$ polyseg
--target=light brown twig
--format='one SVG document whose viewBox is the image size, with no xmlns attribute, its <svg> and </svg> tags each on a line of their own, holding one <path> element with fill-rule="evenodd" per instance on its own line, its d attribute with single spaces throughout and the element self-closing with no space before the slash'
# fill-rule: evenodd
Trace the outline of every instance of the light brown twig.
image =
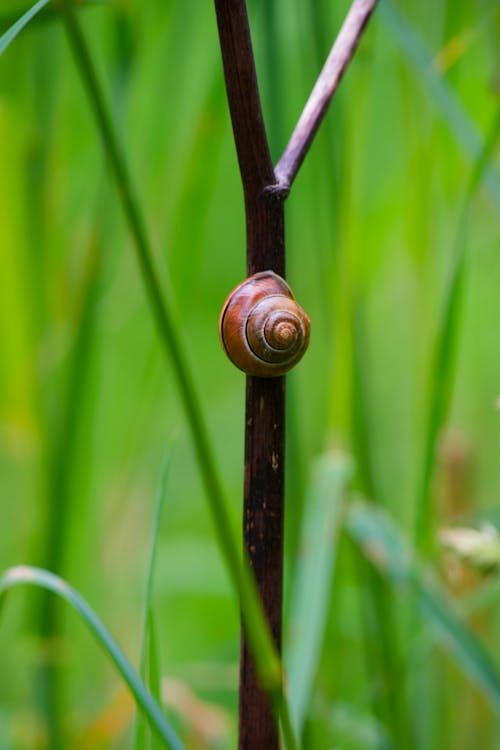
<svg viewBox="0 0 500 750">
<path fill-rule="evenodd" d="M 354 0 L 330 53 L 313 89 L 295 129 L 285 150 L 275 169 L 275 174 L 279 187 L 286 193 L 289 189 L 309 149 L 318 128 L 325 115 L 331 100 L 356 49 L 365 27 L 375 7 L 377 0 Z"/>
</svg>

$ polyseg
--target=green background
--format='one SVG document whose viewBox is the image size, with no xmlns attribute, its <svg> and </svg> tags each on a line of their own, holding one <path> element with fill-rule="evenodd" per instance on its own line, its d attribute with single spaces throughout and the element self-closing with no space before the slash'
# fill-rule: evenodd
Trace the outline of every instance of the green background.
<svg viewBox="0 0 500 750">
<path fill-rule="evenodd" d="M 311 350 L 289 378 L 285 614 L 301 564 L 300 538 L 315 461 L 332 447 L 353 454 L 357 467 L 353 487 L 384 508 L 410 540 L 415 535 L 427 449 L 434 461 L 421 528 L 428 541 L 422 549 L 492 655 L 498 654 L 499 598 L 495 575 L 483 577 L 448 560 L 435 540 L 438 527 L 497 519 L 500 479 L 499 236 L 500 177 L 496 150 L 490 147 L 478 186 L 467 192 L 483 144 L 498 131 L 499 61 L 498 6 L 494 0 L 381 2 L 287 201 L 287 279 L 312 320 Z M 163 675 L 175 681 L 177 701 L 166 708 L 189 749 L 235 747 L 239 635 L 238 606 L 217 546 L 176 385 L 158 339 L 101 141 L 59 19 L 47 10 L 23 32 L 0 60 L 0 569 L 26 562 L 56 569 L 90 601 L 136 665 L 139 659 L 142 606 L 156 491 L 167 452 L 171 461 L 159 540 L 154 597 Z M 225 360 L 217 338 L 217 319 L 226 294 L 246 274 L 243 202 L 224 89 L 214 12 L 211 2 L 119 0 L 80 8 L 78 12 L 109 99 L 150 233 L 161 278 L 189 356 L 224 485 L 236 519 L 241 511 L 245 377 Z M 325 590 L 326 621 L 304 735 L 304 747 L 352 750 L 380 747 L 465 750 L 498 748 L 498 712 L 428 634 L 428 623 L 410 596 L 394 595 L 382 578 L 359 575 L 359 549 L 342 534 L 336 566 Z M 56 664 L 62 680 L 64 748 L 131 747 L 132 708 L 116 676 L 73 614 L 63 611 L 60 634 L 48 643 L 39 635 L 40 594 L 14 593 L 2 616 L 0 635 L 0 749 L 47 747 L 38 674 L 43 664 Z M 253 0 L 249 5 L 264 112 L 275 162 L 279 158 L 348 6 L 323 0 Z M 389 688 L 383 686 L 366 602 L 380 595 L 393 613 L 380 623 L 390 651 Z M 447 291 L 456 261 L 464 251 L 465 262 L 450 333 L 445 323 Z M 2 31 L 27 7 L 3 0 L 0 11 Z M 377 697 L 399 693 L 400 708 L 377 711 Z M 436 446 L 428 435 L 433 413 L 439 414 Z M 443 357 L 434 355 L 441 334 Z M 401 745 L 398 722 L 407 727 Z"/>
</svg>

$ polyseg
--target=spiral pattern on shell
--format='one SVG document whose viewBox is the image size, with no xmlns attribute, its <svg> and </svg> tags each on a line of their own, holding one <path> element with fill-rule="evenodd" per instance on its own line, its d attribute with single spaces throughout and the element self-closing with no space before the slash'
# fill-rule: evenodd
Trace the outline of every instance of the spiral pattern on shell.
<svg viewBox="0 0 500 750">
<path fill-rule="evenodd" d="M 308 346 L 310 333 L 310 322 L 308 316 L 295 300 L 291 290 L 283 279 L 272 271 L 265 271 L 251 276 L 233 290 L 224 304 L 219 321 L 219 334 L 224 349 L 230 360 L 240 369 L 250 375 L 262 377 L 275 377 L 287 372 L 301 359 Z"/>
</svg>

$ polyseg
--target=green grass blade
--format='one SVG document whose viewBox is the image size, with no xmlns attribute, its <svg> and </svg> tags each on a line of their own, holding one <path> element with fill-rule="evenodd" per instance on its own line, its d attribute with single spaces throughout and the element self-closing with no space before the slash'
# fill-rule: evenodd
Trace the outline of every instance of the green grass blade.
<svg viewBox="0 0 500 750">
<path fill-rule="evenodd" d="M 427 418 L 420 486 L 416 504 L 417 512 L 416 539 L 424 548 L 430 544 L 433 530 L 430 486 L 432 477 L 436 447 L 439 431 L 446 420 L 453 391 L 455 376 L 455 366 L 465 268 L 466 254 L 467 221 L 471 204 L 482 177 L 490 161 L 500 135 L 500 109 L 496 115 L 488 137 L 471 173 L 466 190 L 457 229 L 453 265 L 447 289 L 434 352 L 429 380 L 430 386 L 429 408 Z"/>
<path fill-rule="evenodd" d="M 469 627 L 447 593 L 432 574 L 430 568 L 426 568 L 419 562 L 410 546 L 383 511 L 365 503 L 357 502 L 350 507 L 346 520 L 347 531 L 376 570 L 397 589 L 406 588 L 410 590 L 419 605 L 424 623 L 435 633 L 443 647 L 448 650 L 466 675 L 475 682 L 496 713 L 500 713 L 500 671 L 495 661 Z"/>
<path fill-rule="evenodd" d="M 33 18 L 35 23 L 30 23 L 30 29 L 43 25 L 55 22 L 59 20 L 59 11 L 58 7 L 47 7 L 47 3 L 51 2 L 51 0 L 47 0 L 44 8 L 36 12 L 35 17 L 31 15 L 30 22 Z M 23 9 L 20 8 L 16 11 L 12 11 L 8 13 L 2 13 L 0 16 L 0 33 L 5 34 L 16 24 L 23 19 L 19 16 Z M 109 5 L 112 0 L 80 0 L 76 0 L 79 10 L 99 5 Z M 26 26 L 26 22 L 23 27 Z"/>
<path fill-rule="evenodd" d="M 408 60 L 425 83 L 426 89 L 434 100 L 457 141 L 469 157 L 474 161 L 479 158 L 484 148 L 484 144 L 476 126 L 471 120 L 468 114 L 450 86 L 445 79 L 432 64 L 432 54 L 424 42 L 414 30 L 404 16 L 393 4 L 390 0 L 384 0 L 380 4 L 379 13 L 390 29 L 399 45 L 402 53 Z M 500 176 L 491 169 L 484 176 L 489 191 L 497 206 L 500 206 Z"/>
<path fill-rule="evenodd" d="M 169 452 L 165 460 L 159 488 L 156 498 L 153 525 L 151 534 L 150 549 L 150 554 L 147 573 L 146 586 L 144 598 L 142 643 L 141 666 L 141 670 L 145 675 L 147 652 L 147 635 L 148 625 L 152 604 L 152 600 L 159 532 L 163 508 L 166 495 L 167 483 L 170 470 L 171 460 L 171 452 Z"/>
<path fill-rule="evenodd" d="M 101 134 L 123 208 L 134 242 L 142 278 L 163 345 L 173 364 L 173 369 L 192 436 L 198 462 L 218 541 L 234 586 L 240 597 L 240 606 L 249 644 L 261 685 L 268 693 L 277 713 L 281 713 L 283 702 L 281 664 L 264 615 L 253 576 L 247 563 L 241 564 L 238 546 L 215 462 L 209 437 L 192 376 L 173 315 L 161 289 L 153 258 L 153 254 L 142 211 L 133 189 L 125 157 L 119 143 L 107 101 L 101 85 L 85 38 L 71 2 L 63 0 L 62 15 L 72 51 Z M 286 731 L 285 738 L 290 749 L 296 746 L 293 737 Z"/>
<path fill-rule="evenodd" d="M 159 641 L 155 616 L 152 607 L 148 612 L 147 628 L 144 642 L 147 648 L 147 653 L 144 658 L 141 667 L 141 671 L 143 670 L 142 678 L 145 684 L 147 683 L 151 694 L 159 706 L 163 706 L 162 691 L 162 680 Z M 146 735 L 147 725 L 142 717 L 138 717 L 136 723 L 136 731 L 134 745 L 135 750 L 144 750 L 146 747 Z M 161 746 L 156 735 L 153 732 L 150 741 L 150 750 L 160 750 Z"/>
<path fill-rule="evenodd" d="M 150 677 L 153 671 L 157 671 L 158 667 L 155 661 L 157 650 L 151 640 L 154 638 L 153 625 L 152 599 L 159 532 L 163 507 L 166 495 L 167 484 L 171 461 L 171 451 L 169 451 L 165 460 L 155 504 L 154 516 L 149 549 L 150 551 L 147 573 L 143 610 L 143 621 L 141 639 L 140 674 L 145 683 L 149 669 Z M 145 723 L 139 715 L 137 719 L 134 747 L 138 750 L 144 747 L 145 739 Z M 156 699 L 158 695 L 151 689 L 153 695 Z"/>
<path fill-rule="evenodd" d="M 316 466 L 306 503 L 296 580 L 291 596 L 289 634 L 287 641 L 287 672 L 289 688 L 289 702 L 296 736 L 301 736 L 317 671 L 325 634 L 337 549 L 337 541 L 343 509 L 343 495 L 353 472 L 352 460 L 345 454 L 331 453 L 321 458 Z"/>
<path fill-rule="evenodd" d="M 125 655 L 97 615 L 80 594 L 61 578 L 45 570 L 29 566 L 19 566 L 8 570 L 0 579 L 0 610 L 4 603 L 8 590 L 20 585 L 33 585 L 52 592 L 61 598 L 75 609 L 100 646 L 113 662 L 121 676 L 129 688 L 137 704 L 143 712 L 151 727 L 169 750 L 185 750 L 184 746 L 165 717 L 160 707 L 151 695 Z"/>
<path fill-rule="evenodd" d="M 51 0 L 39 0 L 12 25 L 0 38 L 0 56 L 6 50 L 11 43 L 27 25 Z"/>
<path fill-rule="evenodd" d="M 149 688 L 158 705 L 162 705 L 161 661 L 160 658 L 159 641 L 156 623 L 156 618 L 151 608 L 149 615 L 148 638 L 149 649 L 148 650 L 149 674 Z M 153 735 L 151 739 L 151 750 L 160 750 L 160 745 L 157 736 Z"/>
<path fill-rule="evenodd" d="M 281 693 L 274 702 L 275 710 L 278 714 L 280 718 L 281 735 L 282 735 L 284 747 L 288 750 L 300 750 L 299 745 L 297 742 L 291 716 L 289 704 L 285 697 L 285 693 Z"/>
</svg>

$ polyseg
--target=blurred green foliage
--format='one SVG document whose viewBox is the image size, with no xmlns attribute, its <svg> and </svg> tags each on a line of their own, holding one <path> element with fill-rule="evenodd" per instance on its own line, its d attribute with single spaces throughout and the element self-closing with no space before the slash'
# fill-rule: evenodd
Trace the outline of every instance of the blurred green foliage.
<svg viewBox="0 0 500 750">
<path fill-rule="evenodd" d="M 487 584 L 446 559 L 436 545 L 436 528 L 495 515 L 500 484 L 499 221 L 500 174 L 494 135 L 499 103 L 499 10 L 495 0 L 455 1 L 382 0 L 298 178 L 287 206 L 288 279 L 314 323 L 309 354 L 289 377 L 286 613 L 301 571 L 301 538 L 316 458 L 333 447 L 355 454 L 355 486 L 385 510 L 405 535 L 414 539 L 422 496 L 426 494 L 425 549 L 490 654 L 498 653 L 499 598 L 491 595 L 481 610 L 467 604 Z M 98 133 L 57 14 L 47 9 L 19 36 L 0 60 L 0 570 L 29 562 L 57 570 L 85 595 L 137 665 L 140 657 L 141 622 L 156 491 L 167 446 L 177 433 L 159 534 L 153 603 L 168 709 L 189 749 L 235 747 L 239 634 L 238 609 L 216 544 L 175 383 L 160 347 Z M 217 341 L 217 317 L 225 295 L 245 274 L 243 203 L 227 108 L 212 3 L 118 0 L 81 6 L 79 14 L 113 110 L 155 248 L 156 259 L 188 352 L 226 489 L 236 516 L 241 506 L 244 377 L 227 363 Z M 389 589 L 380 573 L 364 570 L 354 540 L 341 534 L 329 588 L 321 581 L 324 640 L 304 731 L 304 747 L 355 750 L 378 747 L 405 748 L 496 748 L 499 715 L 431 636 L 432 623 L 413 600 Z M 35 595 L 16 595 L 4 611 L 0 631 L 0 749 L 44 748 L 48 664 L 58 665 L 63 748 L 131 747 L 133 710 L 114 674 L 71 613 L 45 606 Z M 323 1 L 252 0 L 249 4 L 262 96 L 274 157 L 278 159 L 349 4 Z M 458 253 L 465 258 L 449 346 L 439 347 L 449 328 L 449 291 Z M 1 32 L 29 6 L 4 0 L 0 9 Z M 58 641 L 48 643 L 40 635 L 40 619 L 57 617 Z M 485 142 L 492 144 L 474 192 L 470 189 Z M 434 403 L 444 386 L 443 409 Z"/>
</svg>

